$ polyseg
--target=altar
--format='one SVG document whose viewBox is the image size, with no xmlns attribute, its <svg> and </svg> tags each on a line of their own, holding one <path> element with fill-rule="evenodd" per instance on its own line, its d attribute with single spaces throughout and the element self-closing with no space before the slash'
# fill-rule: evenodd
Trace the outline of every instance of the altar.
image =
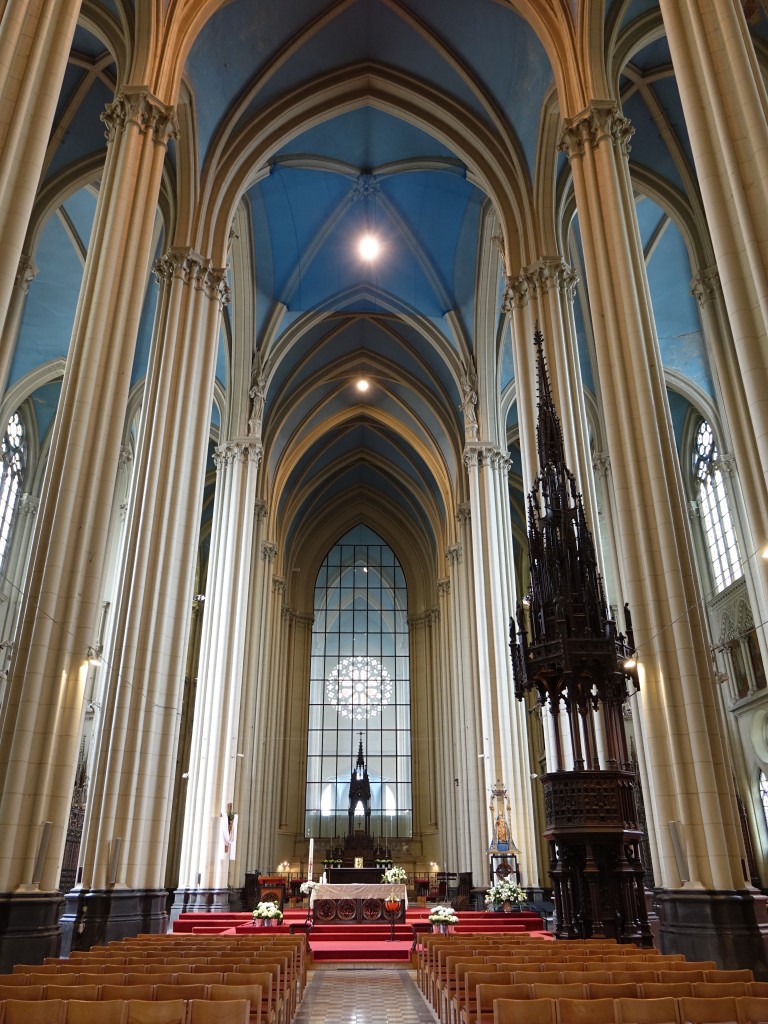
<svg viewBox="0 0 768 1024">
<path fill-rule="evenodd" d="M 321 884 L 314 891 L 312 901 L 315 924 L 390 923 L 392 918 L 385 909 L 385 903 L 392 895 L 400 901 L 400 907 L 395 917 L 395 922 L 404 922 L 407 905 L 407 890 L 403 884 L 384 884 L 360 883 L 358 884 Z"/>
</svg>

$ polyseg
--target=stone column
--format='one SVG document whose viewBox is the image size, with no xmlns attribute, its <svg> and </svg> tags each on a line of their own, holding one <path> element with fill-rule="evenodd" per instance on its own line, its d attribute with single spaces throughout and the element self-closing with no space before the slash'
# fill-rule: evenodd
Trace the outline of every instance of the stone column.
<svg viewBox="0 0 768 1024">
<path fill-rule="evenodd" d="M 456 753 L 461 742 L 461 733 L 458 727 L 459 713 L 457 694 L 459 677 L 456 673 L 457 660 L 452 625 L 451 580 L 445 577 L 437 580 L 439 611 L 439 671 L 434 691 L 430 696 L 434 706 L 433 716 L 437 730 L 435 737 L 435 751 L 439 769 L 438 779 L 441 783 L 438 788 L 438 820 L 440 844 L 440 852 L 436 859 L 441 870 L 450 870 L 451 866 L 459 863 L 455 787 L 456 769 Z"/>
<path fill-rule="evenodd" d="M 163 931 L 167 925 L 165 870 L 193 593 L 221 308 L 227 297 L 225 273 L 190 249 L 173 249 L 155 265 L 161 290 L 140 423 L 137 457 L 132 482 L 114 634 L 108 655 L 105 710 L 89 801 L 81 862 L 86 915 L 84 935 L 92 940 L 133 931 Z"/>
<path fill-rule="evenodd" d="M 282 846 L 278 853 L 279 859 L 293 860 L 296 854 L 297 842 L 304 839 L 304 812 L 306 793 L 307 742 L 309 713 L 308 684 L 310 673 L 310 660 L 314 614 L 301 614 L 291 609 L 290 614 L 290 644 L 288 648 L 284 686 L 286 703 L 284 720 L 281 726 L 283 761 L 291 769 L 282 772 L 279 811 L 279 830 Z"/>
<path fill-rule="evenodd" d="M 764 79 L 745 20 L 741 4 L 706 0 L 659 0 L 703 202 L 716 259 L 746 401 L 742 413 L 751 423 L 759 455 L 760 478 L 765 493 L 768 476 L 768 366 L 765 350 L 768 325 L 768 183 L 764 169 L 768 160 L 768 98 Z"/>
<path fill-rule="evenodd" d="M 478 669 L 482 743 L 479 761 L 483 768 L 485 804 L 496 779 L 504 780 L 512 797 L 513 819 L 510 823 L 515 841 L 521 850 L 520 869 L 527 884 L 538 883 L 535 853 L 536 844 L 531 790 L 529 783 L 530 765 L 524 707 L 515 700 L 512 667 L 508 649 L 510 620 L 515 593 L 512 559 L 507 476 L 509 461 L 505 453 L 491 445 L 467 444 L 463 458 L 468 471 L 471 514 L 475 619 L 473 623 L 478 639 Z M 484 849 L 490 841 L 491 818 L 484 814 L 487 821 Z"/>
<path fill-rule="evenodd" d="M 235 806 L 243 809 L 245 820 L 241 829 L 236 861 L 240 877 L 244 877 L 245 870 L 259 869 L 264 873 L 267 869 L 267 861 L 262 859 L 264 830 L 261 786 L 265 770 L 264 753 L 263 737 L 266 723 L 265 717 L 268 700 L 266 667 L 269 643 L 268 621 L 272 592 L 272 574 L 277 551 L 276 544 L 264 538 L 268 516 L 266 503 L 257 502 L 256 516 L 257 520 L 250 615 L 249 641 L 247 651 L 246 689 L 241 704 L 239 734 L 242 739 L 243 771 L 236 780 L 235 793 Z"/>
<path fill-rule="evenodd" d="M 0 26 L 0 238 L 4 239 L 0 257 L 0 324 L 4 324 L 0 344 L 0 392 L 4 391 L 16 336 L 12 318 L 7 320 L 22 258 L 22 250 L 40 178 L 82 0 L 10 0 L 4 4 Z"/>
<path fill-rule="evenodd" d="M 412 689 L 411 698 L 411 752 L 412 780 L 419 780 L 413 787 L 413 827 L 415 835 L 432 831 L 436 828 L 435 783 L 436 749 L 432 697 L 436 686 L 434 655 L 432 636 L 438 614 L 435 609 L 408 617 Z"/>
<path fill-rule="evenodd" d="M 254 504 L 258 470 L 262 451 L 260 442 L 244 438 L 219 447 L 215 454 L 217 476 L 200 665 L 196 696 L 179 883 L 175 905 L 181 910 L 229 909 L 230 851 L 224 837 L 228 830 L 227 809 L 238 815 L 237 830 L 242 822 L 234 798 L 235 777 L 238 767 L 238 730 L 245 660 L 254 522 Z"/>
<path fill-rule="evenodd" d="M 479 715 L 476 648 L 473 626 L 474 616 L 471 577 L 471 540 L 468 535 L 469 509 L 460 505 L 457 514 L 460 542 L 449 546 L 445 552 L 449 562 L 451 611 L 451 681 L 453 744 L 449 777 L 454 780 L 453 801 L 456 829 L 456 861 L 446 865 L 446 870 L 471 871 L 479 877 L 485 874 L 477 855 L 485 840 L 484 790 L 484 773 L 478 770 L 478 755 L 483 752 L 479 740 L 480 719 Z"/>
<path fill-rule="evenodd" d="M 670 831 L 662 827 L 659 844 L 661 884 L 668 889 L 743 890 L 742 849 L 731 776 L 725 757 L 711 665 L 694 572 L 679 467 L 672 432 L 627 159 L 627 145 L 632 128 L 611 102 L 594 100 L 587 109 L 565 121 L 562 145 L 570 157 L 582 235 L 597 360 L 620 534 L 619 551 L 641 659 L 642 700 L 650 787 L 659 822 L 681 822 L 687 848 L 687 865 L 677 860 Z M 732 956 L 716 928 L 709 929 L 705 938 L 724 960 Z M 706 930 L 704 918 L 689 936 L 692 950 Z M 713 906 L 709 897 L 696 906 L 706 919 Z M 664 941 L 685 942 L 678 931 Z"/>
<path fill-rule="evenodd" d="M 107 155 L 42 492 L 31 564 L 9 684 L 9 697 L 0 735 L 0 826 L 4 839 L 0 860 L 0 933 L 4 934 L 19 906 L 30 945 L 20 946 L 18 932 L 9 956 L 36 959 L 58 945 L 59 896 L 56 891 L 74 780 L 82 717 L 87 648 L 93 644 L 101 610 L 103 570 L 141 302 L 145 290 L 156 207 L 168 135 L 174 129 L 171 111 L 144 90 L 127 88 L 107 109 L 108 141 Z M 0 970 L 6 952 L 0 939 Z"/>
</svg>

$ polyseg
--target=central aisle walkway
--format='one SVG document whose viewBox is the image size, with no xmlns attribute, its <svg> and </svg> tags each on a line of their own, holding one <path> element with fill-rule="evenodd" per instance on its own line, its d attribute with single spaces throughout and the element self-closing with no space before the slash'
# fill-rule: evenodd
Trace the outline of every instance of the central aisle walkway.
<svg viewBox="0 0 768 1024">
<path fill-rule="evenodd" d="M 299 1008 L 293 1019 L 293 1024 L 435 1024 L 437 1018 L 419 992 L 412 973 L 405 967 L 373 967 L 365 965 L 320 965 L 316 966 Z"/>
</svg>

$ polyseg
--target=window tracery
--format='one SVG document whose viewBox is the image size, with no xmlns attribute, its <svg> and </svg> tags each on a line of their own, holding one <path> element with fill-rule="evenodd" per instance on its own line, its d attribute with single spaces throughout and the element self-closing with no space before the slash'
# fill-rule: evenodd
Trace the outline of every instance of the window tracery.
<svg viewBox="0 0 768 1024">
<path fill-rule="evenodd" d="M 26 467 L 26 447 L 23 422 L 17 411 L 9 418 L 2 440 L 2 478 L 0 482 L 0 568 L 4 565 L 15 517 L 21 496 L 24 471 Z"/>
<path fill-rule="evenodd" d="M 743 575 L 735 533 L 726 490 L 724 477 L 712 428 L 706 420 L 701 420 L 694 444 L 693 466 L 698 492 L 698 507 L 712 570 L 715 591 L 720 592 Z"/>
</svg>

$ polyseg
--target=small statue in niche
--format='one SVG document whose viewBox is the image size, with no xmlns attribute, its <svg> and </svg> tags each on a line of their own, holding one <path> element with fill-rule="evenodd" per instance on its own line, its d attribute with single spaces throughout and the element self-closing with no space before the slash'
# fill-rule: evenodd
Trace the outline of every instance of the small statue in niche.
<svg viewBox="0 0 768 1024">
<path fill-rule="evenodd" d="M 460 406 L 464 416 L 465 434 L 465 440 L 475 442 L 478 438 L 478 424 L 476 412 L 476 407 L 478 400 L 478 381 L 472 360 L 470 359 L 461 382 L 462 398 Z"/>
<path fill-rule="evenodd" d="M 249 435 L 261 441 L 262 431 L 262 423 L 265 404 L 267 384 L 259 353 L 255 352 L 253 361 L 249 394 L 251 401 L 251 411 L 248 423 Z"/>
</svg>

